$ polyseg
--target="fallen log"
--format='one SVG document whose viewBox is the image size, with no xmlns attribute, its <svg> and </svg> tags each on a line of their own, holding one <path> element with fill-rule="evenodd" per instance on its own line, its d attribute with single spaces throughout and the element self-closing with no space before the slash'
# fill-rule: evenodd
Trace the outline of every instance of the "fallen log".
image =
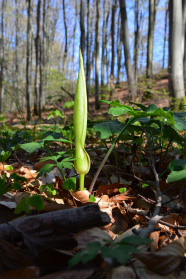
<svg viewBox="0 0 186 279">
<path fill-rule="evenodd" d="M 8 223 L 0 224 L 0 239 L 4 239 L 13 242 L 23 240 L 26 246 L 35 251 L 39 251 L 48 248 L 63 248 L 68 243 L 74 244 L 72 240 L 72 234 L 85 229 L 89 229 L 93 227 L 97 227 L 106 225 L 110 223 L 110 218 L 107 213 L 101 212 L 97 204 L 93 204 L 75 208 L 62 210 L 31 216 L 18 218 Z"/>
</svg>

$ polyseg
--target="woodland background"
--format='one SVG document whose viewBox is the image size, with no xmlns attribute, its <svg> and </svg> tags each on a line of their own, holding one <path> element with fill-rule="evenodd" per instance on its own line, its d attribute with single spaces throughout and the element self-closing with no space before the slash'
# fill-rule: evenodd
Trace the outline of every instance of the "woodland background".
<svg viewBox="0 0 186 279">
<path fill-rule="evenodd" d="M 129 100 L 136 100 L 139 77 L 152 78 L 156 72 L 168 72 L 169 82 L 169 90 L 172 97 L 180 99 L 184 98 L 184 77 L 186 80 L 186 0 L 136 0 L 130 1 L 120 0 L 80 0 L 76 1 L 70 0 L 0 0 L 0 113 L 26 110 L 27 120 L 31 120 L 32 112 L 41 117 L 42 108 L 52 97 L 68 99 L 68 92 L 74 95 L 79 63 L 79 45 L 81 48 L 84 59 L 88 96 L 93 95 L 95 99 L 95 108 L 99 109 L 99 101 L 104 90 L 115 84 L 128 80 L 128 92 Z"/>
</svg>

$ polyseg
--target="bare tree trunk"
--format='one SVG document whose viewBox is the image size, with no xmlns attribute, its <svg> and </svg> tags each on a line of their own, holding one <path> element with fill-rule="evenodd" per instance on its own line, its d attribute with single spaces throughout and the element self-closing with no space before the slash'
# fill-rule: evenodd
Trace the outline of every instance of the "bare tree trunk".
<svg viewBox="0 0 186 279">
<path fill-rule="evenodd" d="M 158 5 L 160 0 L 149 0 L 149 19 L 148 36 L 148 40 L 147 55 L 147 59 L 146 76 L 148 78 L 152 78 L 152 74 L 153 58 L 153 53 L 154 35 L 155 24 L 156 16 L 157 7 Z"/>
<path fill-rule="evenodd" d="M 75 11 L 76 9 L 75 16 L 75 21 L 73 31 L 73 39 L 74 37 L 73 44 L 73 52 L 72 56 L 73 70 L 73 79 L 75 76 L 75 70 L 76 72 L 75 68 L 75 64 L 74 60 L 75 56 L 75 45 L 76 39 L 75 41 L 76 33 L 76 29 L 77 15 L 78 14 L 77 7 L 77 0 L 76 2 Z"/>
<path fill-rule="evenodd" d="M 95 52 L 96 50 L 95 57 L 95 90 L 95 106 L 96 110 L 99 109 L 100 106 L 99 101 L 99 61 L 99 49 L 100 31 L 100 0 L 96 0 L 96 28 L 95 45 Z"/>
<path fill-rule="evenodd" d="M 30 100 L 31 92 L 30 75 L 30 61 L 31 43 L 31 0 L 27 0 L 27 47 L 26 64 L 26 94 L 27 112 L 27 120 L 28 122 L 31 118 L 30 111 Z"/>
<path fill-rule="evenodd" d="M 121 22 L 121 18 L 120 15 L 118 18 L 118 22 L 117 27 L 118 25 L 117 36 L 117 82 L 119 85 L 120 81 L 120 74 L 121 66 L 122 50 L 122 37 Z"/>
<path fill-rule="evenodd" d="M 85 26 L 84 22 L 85 14 L 85 4 L 84 0 L 81 0 L 80 11 L 80 27 L 81 33 L 80 42 L 80 46 L 83 58 L 84 60 L 85 44 Z"/>
<path fill-rule="evenodd" d="M 135 33 L 134 46 L 134 77 L 136 84 L 138 80 L 138 66 L 139 50 L 139 0 L 135 0 L 135 20 L 134 24 L 135 28 L 134 33 Z"/>
<path fill-rule="evenodd" d="M 186 1 L 184 0 L 182 0 L 182 10 L 183 26 L 183 45 L 184 43 L 183 48 L 183 60 L 184 76 L 184 80 L 186 83 Z"/>
<path fill-rule="evenodd" d="M 165 8 L 165 22 L 164 33 L 164 37 L 163 52 L 163 59 L 162 68 L 164 71 L 165 67 L 165 50 L 167 38 L 167 27 L 168 13 L 168 6 L 166 1 Z"/>
<path fill-rule="evenodd" d="M 63 16 L 65 31 L 65 47 L 63 61 L 63 74 L 64 76 L 64 71 L 66 68 L 67 50 L 68 50 L 67 45 L 68 47 L 68 36 L 67 27 L 66 16 L 65 1 L 66 0 L 63 0 Z"/>
<path fill-rule="evenodd" d="M 106 1 L 103 1 L 103 16 L 102 31 L 102 51 L 101 66 L 101 84 L 102 88 L 104 85 L 105 73 L 104 75 L 105 65 L 105 51 L 106 45 L 105 47 L 106 37 L 105 31 L 106 19 L 106 9 L 105 7 Z"/>
<path fill-rule="evenodd" d="M 16 31 L 15 40 L 15 92 L 17 97 L 18 95 L 18 91 L 19 91 L 18 87 L 19 81 L 18 83 L 19 75 L 19 61 L 18 57 L 19 41 L 19 9 L 18 0 L 15 0 L 16 15 L 15 24 Z"/>
<path fill-rule="evenodd" d="M 2 113 L 3 109 L 3 103 L 4 87 L 3 83 L 4 81 L 4 59 L 5 55 L 4 50 L 4 14 L 5 4 L 5 0 L 2 0 L 1 11 L 1 31 L 0 48 L 0 61 L 1 65 L 0 72 L 0 113 Z"/>
<path fill-rule="evenodd" d="M 183 68 L 183 62 L 182 47 L 183 49 L 182 42 L 181 44 L 183 38 L 182 29 L 182 0 L 169 0 L 169 85 L 171 93 L 174 98 L 180 99 L 184 97 L 185 95 L 184 89 Z"/>
<path fill-rule="evenodd" d="M 90 0 L 87 0 L 87 46 L 86 51 L 87 55 L 86 68 L 86 82 L 87 92 L 87 96 L 88 110 L 89 108 L 89 97 L 90 81 L 90 48 L 89 37 L 90 33 L 89 35 L 90 21 Z"/>
<path fill-rule="evenodd" d="M 37 30 L 35 40 L 35 59 L 36 63 L 35 70 L 35 81 L 34 86 L 35 84 L 34 95 L 34 114 L 36 115 L 38 114 L 38 110 L 39 92 L 39 86 L 40 82 L 39 73 L 39 62 L 40 50 L 41 32 L 41 0 L 38 0 L 37 7 L 37 17 L 36 15 L 37 21 Z"/>
<path fill-rule="evenodd" d="M 121 19 L 123 36 L 122 36 L 124 47 L 125 64 L 126 68 L 128 82 L 128 86 L 129 98 L 133 100 L 135 99 L 136 95 L 136 87 L 134 79 L 133 67 L 132 66 L 130 53 L 129 38 L 129 33 L 127 19 L 126 3 L 125 0 L 120 0 L 120 7 Z"/>
<path fill-rule="evenodd" d="M 114 64 L 115 60 L 115 20 L 116 6 L 116 2 L 115 0 L 112 6 L 112 10 L 111 25 L 111 31 L 112 47 L 112 53 L 111 68 L 111 76 L 114 80 L 114 66 L 115 62 Z"/>
</svg>

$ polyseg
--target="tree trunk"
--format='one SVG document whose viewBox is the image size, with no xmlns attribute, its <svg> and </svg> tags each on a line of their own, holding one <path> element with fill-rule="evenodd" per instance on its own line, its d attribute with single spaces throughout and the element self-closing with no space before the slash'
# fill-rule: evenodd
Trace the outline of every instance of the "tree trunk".
<svg viewBox="0 0 186 279">
<path fill-rule="evenodd" d="M 87 95 L 88 111 L 89 109 L 89 95 L 90 79 L 90 50 L 89 37 L 90 33 L 89 35 L 90 19 L 90 0 L 87 0 L 87 46 L 86 51 L 87 55 L 86 66 L 86 81 Z"/>
<path fill-rule="evenodd" d="M 128 82 L 128 86 L 129 98 L 133 100 L 135 99 L 136 95 L 136 87 L 134 79 L 133 67 L 132 66 L 130 53 L 129 38 L 129 33 L 127 19 L 126 3 L 125 0 L 120 0 L 120 9 L 122 28 L 122 36 L 124 47 L 125 64 L 126 68 Z"/>
<path fill-rule="evenodd" d="M 106 23 L 106 9 L 105 7 L 106 1 L 103 1 L 103 16 L 102 31 L 102 52 L 101 67 L 101 85 L 103 88 L 105 81 L 105 73 L 104 75 L 105 67 L 105 51 L 106 45 L 105 47 L 106 38 L 105 29 L 106 31 L 105 27 Z"/>
<path fill-rule="evenodd" d="M 115 20 L 116 6 L 116 2 L 115 0 L 112 6 L 112 10 L 111 25 L 111 32 L 112 48 L 112 53 L 111 68 L 111 78 L 115 79 L 114 78 L 114 66 L 115 62 L 114 64 L 115 60 Z"/>
<path fill-rule="evenodd" d="M 4 59 L 5 55 L 4 46 L 4 14 L 5 4 L 5 0 L 2 0 L 1 11 L 1 31 L 0 48 L 0 67 L 1 65 L 0 72 L 0 113 L 2 113 L 3 109 L 3 103 L 4 87 L 4 83 L 3 85 L 4 79 Z"/>
<path fill-rule="evenodd" d="M 64 76 L 64 72 L 66 68 L 67 51 L 68 50 L 67 45 L 68 47 L 68 36 L 67 38 L 68 34 L 67 29 L 66 14 L 65 4 L 65 0 L 63 0 L 63 16 L 65 31 L 65 47 L 63 61 L 63 74 Z"/>
<path fill-rule="evenodd" d="M 31 92 L 30 75 L 30 63 L 31 45 L 31 0 L 27 0 L 27 47 L 26 64 L 26 94 L 27 112 L 27 120 L 28 122 L 31 118 L 30 111 L 30 100 Z"/>
<path fill-rule="evenodd" d="M 80 46 L 82 54 L 83 59 L 84 59 L 85 45 L 85 26 L 84 22 L 85 14 L 85 3 L 84 1 L 86 0 L 81 0 L 80 9 L 80 27 L 81 33 L 80 42 Z"/>
<path fill-rule="evenodd" d="M 183 37 L 182 28 L 182 0 L 169 0 L 169 86 L 171 93 L 174 98 L 180 99 L 184 97 L 185 96 L 184 89 L 183 68 L 183 48 L 182 41 Z"/>
<path fill-rule="evenodd" d="M 155 24 L 156 16 L 157 7 L 158 5 L 160 0 L 149 0 L 149 19 L 148 34 L 148 38 L 147 55 L 147 60 L 146 73 L 146 77 L 148 78 L 152 78 L 152 74 L 153 60 L 153 53 L 154 35 Z"/>
<path fill-rule="evenodd" d="M 164 33 L 164 37 L 163 52 L 163 57 L 162 70 L 166 69 L 165 68 L 165 50 L 167 38 L 167 27 L 168 13 L 168 6 L 166 1 L 165 8 L 165 22 Z"/>
<path fill-rule="evenodd" d="M 183 60 L 184 76 L 184 80 L 186 84 L 186 1 L 184 0 L 182 0 L 182 9 L 183 25 Z"/>
<path fill-rule="evenodd" d="M 138 65 L 139 49 L 139 0 L 135 0 L 135 20 L 134 24 L 135 28 L 134 33 L 135 33 L 134 46 L 134 77 L 136 84 L 138 80 Z"/>
<path fill-rule="evenodd" d="M 121 21 L 121 17 L 118 17 L 118 23 L 117 27 L 118 25 L 117 36 L 117 82 L 119 85 L 120 81 L 120 73 L 121 67 L 122 51 L 122 36 Z"/>
<path fill-rule="evenodd" d="M 18 96 L 19 86 L 18 87 L 19 82 L 18 84 L 19 74 L 19 61 L 18 57 L 19 43 L 19 9 L 18 0 L 15 0 L 16 17 L 15 22 L 16 35 L 15 36 L 15 90 L 16 96 Z"/>
<path fill-rule="evenodd" d="M 38 110 L 39 92 L 39 86 L 40 82 L 39 73 L 39 62 L 40 50 L 41 32 L 41 0 L 38 0 L 37 7 L 37 17 L 36 15 L 37 28 L 35 40 L 35 59 L 36 63 L 35 70 L 35 79 L 34 100 L 34 114 L 36 115 L 38 114 Z"/>
<path fill-rule="evenodd" d="M 99 101 L 99 61 L 99 49 L 100 31 L 100 0 L 96 0 L 96 28 L 95 45 L 95 64 L 95 106 L 96 110 L 99 109 L 100 106 Z"/>
</svg>

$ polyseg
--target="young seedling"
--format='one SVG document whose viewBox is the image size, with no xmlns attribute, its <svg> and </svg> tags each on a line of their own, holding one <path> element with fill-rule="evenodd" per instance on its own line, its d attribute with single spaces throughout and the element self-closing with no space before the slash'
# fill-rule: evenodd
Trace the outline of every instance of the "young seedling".
<svg viewBox="0 0 186 279">
<path fill-rule="evenodd" d="M 74 127 L 75 149 L 75 157 L 76 159 L 74 163 L 74 167 L 76 171 L 79 175 L 80 185 L 80 190 L 84 190 L 84 180 L 85 174 L 87 174 L 90 168 L 90 160 L 89 156 L 85 150 L 84 146 L 85 144 L 86 135 L 87 127 L 87 99 L 86 86 L 83 61 L 82 55 L 80 50 L 80 63 L 77 83 L 75 96 L 74 109 L 73 121 Z"/>
</svg>

